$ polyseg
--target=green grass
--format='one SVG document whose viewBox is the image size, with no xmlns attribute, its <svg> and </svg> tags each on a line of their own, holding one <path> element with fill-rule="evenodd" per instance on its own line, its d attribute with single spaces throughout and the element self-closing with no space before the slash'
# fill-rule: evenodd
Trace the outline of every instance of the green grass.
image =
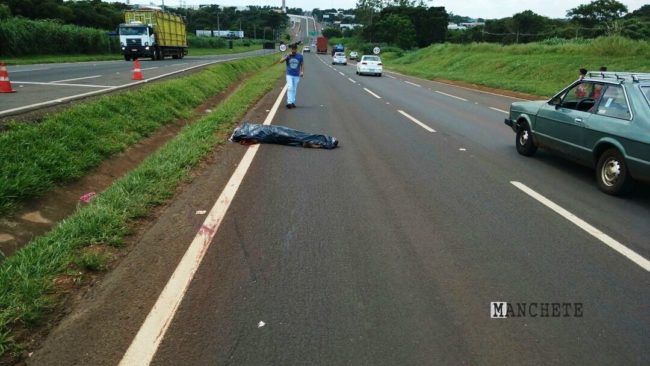
<svg viewBox="0 0 650 366">
<path fill-rule="evenodd" d="M 146 216 L 152 206 L 159 205 L 169 198 L 179 184 L 189 180 L 191 170 L 219 144 L 225 142 L 215 133 L 219 131 L 229 131 L 234 123 L 240 120 L 255 101 L 269 91 L 282 74 L 281 66 L 267 68 L 250 78 L 233 94 L 216 107 L 211 114 L 184 128 L 177 137 L 169 142 L 135 169 L 116 182 L 87 205 L 81 208 L 47 234 L 34 240 L 0 265 L 0 351 L 15 352 L 19 347 L 12 338 L 13 329 L 40 325 L 48 313 L 58 302 L 55 292 L 54 279 L 69 272 L 71 267 L 101 268 L 105 261 L 88 255 L 83 249 L 91 245 L 119 247 L 123 245 L 125 236 L 130 233 L 133 220 Z M 128 93 L 127 99 L 137 99 L 149 103 L 158 99 L 174 105 L 174 99 L 179 98 L 186 102 L 211 93 L 218 89 L 209 85 L 211 79 L 220 78 L 227 72 L 243 72 L 268 66 L 267 58 L 257 60 L 243 60 L 227 65 L 215 66 L 200 74 L 151 89 Z M 149 106 L 133 102 L 123 106 L 123 96 L 113 96 L 119 103 L 111 104 L 113 108 L 120 108 L 141 115 Z M 120 114 L 106 105 L 107 101 L 101 101 L 102 108 L 95 106 L 95 112 L 102 110 L 115 114 Z M 106 120 L 103 124 L 104 128 L 110 129 L 115 120 Z M 157 114 L 163 114 L 161 109 Z"/>
<path fill-rule="evenodd" d="M 137 90 L 114 95 L 101 97 L 94 101 L 74 106 L 66 110 L 47 117 L 40 123 L 8 123 L 8 132 L 0 133 L 0 214 L 10 212 L 22 201 L 43 194 L 59 184 L 75 180 L 83 176 L 91 169 L 96 167 L 104 160 L 149 135 L 161 126 L 177 119 L 189 117 L 192 110 L 210 96 L 222 91 L 245 74 L 269 64 L 273 58 L 267 56 L 216 65 L 191 76 L 149 85 Z"/>
<path fill-rule="evenodd" d="M 522 92 L 542 96 L 551 96 L 577 78 L 579 68 L 583 67 L 594 71 L 604 64 L 611 71 L 625 71 L 650 72 L 650 64 L 647 57 L 650 53 L 650 43 L 646 41 L 635 41 L 620 37 L 605 37 L 592 40 L 566 41 L 561 40 L 506 46 L 485 43 L 467 45 L 445 44 L 435 45 L 396 57 L 381 54 L 387 68 L 407 74 L 429 79 L 443 79 L 463 81 L 497 88 Z"/>
</svg>

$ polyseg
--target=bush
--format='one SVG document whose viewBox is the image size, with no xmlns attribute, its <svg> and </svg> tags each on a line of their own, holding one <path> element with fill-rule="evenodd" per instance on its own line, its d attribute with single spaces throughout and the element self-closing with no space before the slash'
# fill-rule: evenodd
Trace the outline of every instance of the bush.
<svg viewBox="0 0 650 366">
<path fill-rule="evenodd" d="M 192 35 L 188 35 L 188 48 L 223 48 L 227 47 L 227 43 L 225 39 L 217 37 L 200 37 Z"/>
<path fill-rule="evenodd" d="M 16 17 L 3 20 L 0 24 L 0 56 L 18 56 L 44 54 L 105 54 L 119 51 L 118 39 L 110 39 L 105 31 L 92 28 L 69 25 L 62 25 L 59 21 L 45 20 L 37 21 Z"/>
</svg>

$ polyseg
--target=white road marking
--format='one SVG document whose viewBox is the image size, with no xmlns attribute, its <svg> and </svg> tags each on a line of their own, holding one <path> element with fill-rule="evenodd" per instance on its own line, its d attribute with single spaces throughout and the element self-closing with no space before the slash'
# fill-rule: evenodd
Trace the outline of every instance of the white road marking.
<svg viewBox="0 0 650 366">
<path fill-rule="evenodd" d="M 373 92 L 366 88 L 363 88 L 364 90 L 378 99 L 381 99 L 381 97 Z"/>
<path fill-rule="evenodd" d="M 264 321 L 260 321 L 258 324 L 258 328 L 261 328 L 265 326 L 265 322 Z"/>
<path fill-rule="evenodd" d="M 459 151 L 466 151 L 466 148 L 459 148 Z"/>
<path fill-rule="evenodd" d="M 249 147 L 236 169 L 209 213 L 206 219 L 164 288 L 119 364 L 119 366 L 129 366 L 134 365 L 145 366 L 150 364 L 186 292 L 229 208 L 260 146 L 256 144 Z M 270 125 L 277 111 L 287 90 L 287 86 L 285 84 L 263 124 Z"/>
<path fill-rule="evenodd" d="M 398 79 L 396 77 L 386 74 L 386 76 L 393 79 Z"/>
<path fill-rule="evenodd" d="M 65 82 L 81 80 L 87 79 L 98 78 L 102 76 L 103 75 L 96 75 L 92 76 L 84 77 L 70 79 L 60 80 L 55 81 L 51 81 L 51 83 L 65 83 Z"/>
<path fill-rule="evenodd" d="M 349 78 L 347 79 L 353 83 L 356 83 L 356 81 L 351 78 Z"/>
<path fill-rule="evenodd" d="M 471 91 L 476 92 L 493 95 L 497 96 L 504 97 L 516 100 L 527 100 L 525 99 L 519 98 L 506 95 L 502 94 L 485 91 L 457 85 L 447 83 L 439 81 L 426 80 L 424 81 L 429 81 L 457 88 L 464 89 Z M 410 75 L 407 75 L 392 71 L 387 71 L 385 72 L 390 72 L 396 75 L 405 76 L 405 77 Z M 412 77 L 414 76 L 409 76 Z"/>
<path fill-rule="evenodd" d="M 468 100 L 454 95 L 449 94 L 439 91 L 434 91 L 437 93 L 450 97 L 460 100 L 467 102 L 466 101 Z"/>
<path fill-rule="evenodd" d="M 189 63 L 175 63 L 177 64 L 172 64 L 169 66 L 177 66 L 182 65 L 186 65 Z"/>
<path fill-rule="evenodd" d="M 421 87 L 421 85 L 407 81 L 403 81 L 406 83 L 417 87 Z"/>
<path fill-rule="evenodd" d="M 67 86 L 80 87 L 101 88 L 112 88 L 112 86 L 97 85 L 83 84 L 73 84 L 65 83 L 43 82 L 36 82 L 16 81 L 12 81 L 12 83 L 18 84 L 35 85 L 39 85 L 60 86 Z"/>
<path fill-rule="evenodd" d="M 417 124 L 421 127 L 428 131 L 428 132 L 435 133 L 436 131 L 432 128 L 425 124 L 421 122 L 412 116 L 402 110 L 398 110 L 398 112 L 413 122 Z"/>
<path fill-rule="evenodd" d="M 9 70 L 7 71 L 11 74 L 23 72 L 27 72 L 40 71 L 49 70 L 52 68 L 42 68 L 40 69 L 36 69 L 18 70 Z"/>
<path fill-rule="evenodd" d="M 344 76 L 346 75 L 342 72 L 339 72 L 340 75 Z"/>
<path fill-rule="evenodd" d="M 536 200 L 571 222 L 608 246 L 615 251 L 629 259 L 647 271 L 650 271 L 650 261 L 638 254 L 619 242 L 612 238 L 578 217 L 520 182 L 512 181 L 510 183 Z"/>
<path fill-rule="evenodd" d="M 509 112 L 507 111 L 492 107 L 488 107 L 491 109 L 495 111 L 500 112 L 505 114 L 509 114 Z"/>
<path fill-rule="evenodd" d="M 141 71 L 150 70 L 160 68 L 157 66 L 153 67 L 145 68 L 141 68 Z"/>
</svg>

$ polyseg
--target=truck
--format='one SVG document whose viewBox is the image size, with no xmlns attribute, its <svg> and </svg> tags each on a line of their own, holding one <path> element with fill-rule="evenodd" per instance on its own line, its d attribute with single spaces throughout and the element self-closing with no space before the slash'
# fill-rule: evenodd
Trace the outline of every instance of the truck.
<svg viewBox="0 0 650 366">
<path fill-rule="evenodd" d="M 320 36 L 321 37 L 317 37 L 316 44 L 317 53 L 320 54 L 327 54 L 328 46 L 328 40 L 326 37 Z"/>
<path fill-rule="evenodd" d="M 345 49 L 344 45 L 339 43 L 334 46 L 332 50 L 332 55 L 333 57 L 335 53 L 340 52 L 344 52 L 345 50 Z"/>
<path fill-rule="evenodd" d="M 124 16 L 125 23 L 118 25 L 121 50 L 125 60 L 128 61 L 143 57 L 149 57 L 153 60 L 162 60 L 165 56 L 170 56 L 175 59 L 183 58 L 188 53 L 186 27 L 183 17 L 157 9 L 139 9 L 125 11 Z"/>
</svg>

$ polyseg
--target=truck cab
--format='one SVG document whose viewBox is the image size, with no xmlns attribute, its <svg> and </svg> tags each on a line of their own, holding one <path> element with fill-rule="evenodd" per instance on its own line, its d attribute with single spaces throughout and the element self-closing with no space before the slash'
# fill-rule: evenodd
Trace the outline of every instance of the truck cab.
<svg viewBox="0 0 650 366">
<path fill-rule="evenodd" d="M 137 58 L 141 56 L 148 57 L 157 58 L 156 52 L 153 46 L 156 44 L 155 34 L 152 27 L 149 26 L 140 22 L 132 22 L 127 24 L 120 24 L 119 29 L 120 46 L 123 54 L 126 61 Z"/>
</svg>

